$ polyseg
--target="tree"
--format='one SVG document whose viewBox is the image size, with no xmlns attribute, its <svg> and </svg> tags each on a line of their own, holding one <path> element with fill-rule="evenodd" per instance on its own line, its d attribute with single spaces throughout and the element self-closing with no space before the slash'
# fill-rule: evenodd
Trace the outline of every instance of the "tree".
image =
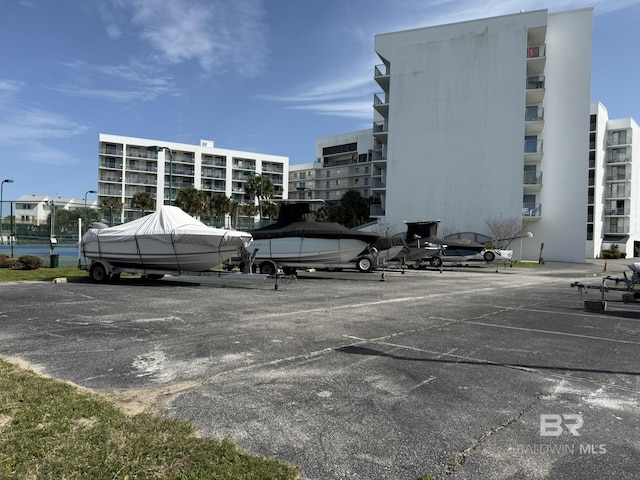
<svg viewBox="0 0 640 480">
<path fill-rule="evenodd" d="M 230 198 L 225 195 L 221 193 L 214 193 L 211 197 L 209 203 L 209 214 L 215 217 L 220 217 L 225 215 L 231 211 L 231 202 Z"/>
<path fill-rule="evenodd" d="M 137 192 L 132 198 L 131 204 L 132 208 L 139 208 L 144 216 L 145 211 L 151 210 L 155 209 L 156 202 L 152 195 L 148 192 Z"/>
<path fill-rule="evenodd" d="M 492 242 L 495 248 L 504 249 L 508 248 L 513 239 L 522 238 L 524 230 L 522 220 L 520 217 L 510 217 L 502 218 L 488 217 L 486 222 L 490 235 L 494 240 Z"/>
<path fill-rule="evenodd" d="M 316 217 L 320 221 L 337 222 L 349 228 L 353 228 L 369 221 L 370 208 L 370 204 L 369 200 L 361 196 L 359 192 L 355 190 L 348 190 L 342 197 L 338 204 L 320 209 Z"/>
<path fill-rule="evenodd" d="M 204 192 L 193 187 L 186 187 L 179 190 L 173 203 L 190 215 L 203 215 L 208 213 L 210 200 Z"/>
<path fill-rule="evenodd" d="M 262 200 L 273 198 L 275 191 L 275 187 L 269 179 L 261 175 L 254 175 L 249 178 L 245 184 L 244 188 L 245 196 L 250 198 L 253 204 L 255 200 L 257 196 L 261 213 L 262 211 Z"/>
<path fill-rule="evenodd" d="M 113 226 L 114 220 L 114 215 L 119 217 L 122 211 L 123 205 L 120 199 L 116 197 L 102 197 L 100 203 L 100 209 L 102 212 L 103 218 L 108 221 L 109 225 Z"/>
</svg>

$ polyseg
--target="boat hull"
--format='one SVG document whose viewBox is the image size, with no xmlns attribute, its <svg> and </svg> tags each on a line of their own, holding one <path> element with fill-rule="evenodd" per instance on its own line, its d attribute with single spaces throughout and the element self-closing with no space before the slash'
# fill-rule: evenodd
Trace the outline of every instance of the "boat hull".
<svg viewBox="0 0 640 480">
<path fill-rule="evenodd" d="M 241 244 L 232 244 L 216 247 L 209 245 L 198 245 L 179 243 L 164 242 L 154 238 L 143 238 L 107 243 L 89 242 L 83 244 L 83 255 L 93 261 L 106 261 L 115 266 L 184 271 L 206 271 L 229 260 L 232 256 L 237 255 L 240 249 Z"/>
<path fill-rule="evenodd" d="M 281 237 L 283 238 L 259 239 L 254 239 L 247 249 L 252 253 L 257 249 L 255 261 L 271 260 L 277 263 L 317 263 L 321 264 L 338 263 L 348 263 L 367 247 L 367 243 L 359 239 L 351 238 L 318 238 L 296 237 Z"/>
</svg>

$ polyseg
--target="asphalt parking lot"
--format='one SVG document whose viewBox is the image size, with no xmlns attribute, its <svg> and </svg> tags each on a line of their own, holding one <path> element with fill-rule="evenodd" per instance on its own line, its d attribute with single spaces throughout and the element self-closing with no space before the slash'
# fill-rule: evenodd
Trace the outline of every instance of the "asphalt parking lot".
<svg viewBox="0 0 640 480">
<path fill-rule="evenodd" d="M 599 261 L 582 264 L 552 264 L 531 268 L 452 268 L 436 271 L 381 272 L 301 272 L 296 282 L 275 289 L 272 280 L 177 278 L 151 282 L 127 278 L 116 284 L 23 282 L 0 284 L 0 356 L 20 359 L 42 372 L 109 395 L 134 413 L 149 407 L 169 417 L 190 420 L 204 436 L 231 437 L 245 450 L 301 465 L 305 479 L 417 479 L 427 474 L 440 479 L 531 479 L 640 478 L 640 303 L 622 303 L 620 293 L 608 293 L 605 312 L 585 311 L 584 300 L 601 298 L 596 290 L 583 295 L 569 284 L 575 280 L 597 285 L 603 275 L 621 275 L 630 260 L 609 261 L 607 272 Z"/>
</svg>

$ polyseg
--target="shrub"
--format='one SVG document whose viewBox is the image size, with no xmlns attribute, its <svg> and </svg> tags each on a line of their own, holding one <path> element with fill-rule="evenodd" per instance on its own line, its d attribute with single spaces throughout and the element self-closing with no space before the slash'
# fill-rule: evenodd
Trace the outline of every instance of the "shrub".
<svg viewBox="0 0 640 480">
<path fill-rule="evenodd" d="M 19 264 L 18 261 L 6 255 L 2 254 L 1 256 L 0 254 L 0 268 L 6 268 L 10 269 L 17 268 Z"/>
<path fill-rule="evenodd" d="M 31 255 L 24 255 L 19 257 L 17 261 L 20 269 L 29 270 L 33 270 L 38 268 L 42 268 L 44 266 L 44 262 L 40 257 Z"/>
<path fill-rule="evenodd" d="M 616 244 L 612 244 L 610 248 L 602 250 L 602 255 L 601 255 L 603 259 L 612 259 L 625 258 L 625 253 L 620 251 L 618 245 Z"/>
</svg>

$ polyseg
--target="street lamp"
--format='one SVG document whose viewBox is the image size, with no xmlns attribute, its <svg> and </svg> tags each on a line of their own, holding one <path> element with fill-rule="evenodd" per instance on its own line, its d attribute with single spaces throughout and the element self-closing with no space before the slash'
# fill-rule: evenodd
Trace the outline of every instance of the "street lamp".
<svg viewBox="0 0 640 480">
<path fill-rule="evenodd" d="M 94 190 L 89 190 L 85 192 L 84 199 L 84 221 L 87 222 L 87 195 L 90 194 L 95 194 L 98 192 Z"/>
<path fill-rule="evenodd" d="M 170 161 L 169 174 L 169 205 L 172 205 L 172 194 L 173 172 L 173 156 L 172 151 L 169 147 L 163 146 L 150 146 L 146 148 L 149 151 L 159 152 L 165 150 L 169 152 Z"/>
<path fill-rule="evenodd" d="M 14 183 L 14 179 L 4 179 L 0 184 L 0 243 L 2 243 L 3 237 L 2 227 L 3 225 L 2 209 L 3 203 L 3 189 L 4 183 Z"/>
</svg>

